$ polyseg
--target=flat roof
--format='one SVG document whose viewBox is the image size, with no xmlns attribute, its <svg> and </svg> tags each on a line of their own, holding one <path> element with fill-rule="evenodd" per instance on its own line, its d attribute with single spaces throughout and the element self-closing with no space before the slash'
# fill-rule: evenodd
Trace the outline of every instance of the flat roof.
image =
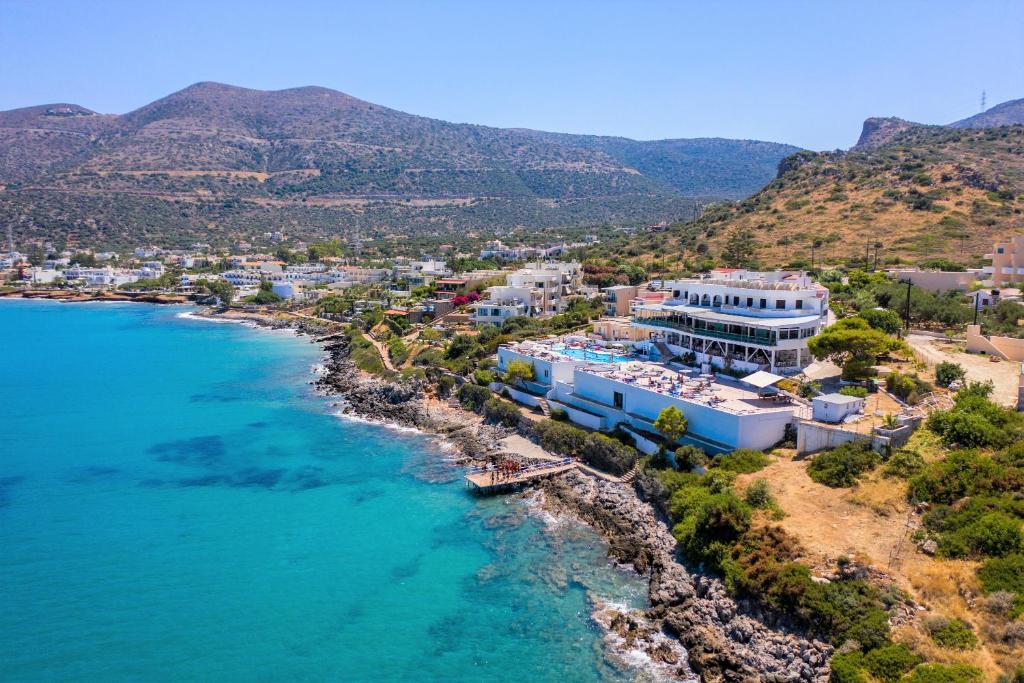
<svg viewBox="0 0 1024 683">
<path fill-rule="evenodd" d="M 740 379 L 741 382 L 760 388 L 765 388 L 776 383 L 784 378 L 766 371 L 758 371 Z"/>
<path fill-rule="evenodd" d="M 846 404 L 859 401 L 863 401 L 866 399 L 862 398 L 838 393 L 831 393 L 813 398 L 813 402 L 821 402 L 833 404 Z"/>
<path fill-rule="evenodd" d="M 676 305 L 665 303 L 660 304 L 650 304 L 638 306 L 637 309 L 674 313 L 691 314 L 706 320 L 711 320 L 719 322 L 775 328 L 806 324 L 819 321 L 822 316 L 816 315 L 809 315 L 782 317 L 765 317 L 742 315 L 718 312 L 708 308 L 680 304 Z M 642 317 L 636 321 L 642 324 Z"/>
</svg>

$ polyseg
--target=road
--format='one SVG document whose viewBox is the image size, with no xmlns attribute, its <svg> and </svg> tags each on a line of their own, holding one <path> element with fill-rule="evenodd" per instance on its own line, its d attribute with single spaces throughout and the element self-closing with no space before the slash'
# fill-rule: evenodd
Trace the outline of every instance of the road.
<svg viewBox="0 0 1024 683">
<path fill-rule="evenodd" d="M 1018 393 L 1018 380 L 1020 373 L 1020 363 L 1002 360 L 993 363 L 991 355 L 969 354 L 960 350 L 962 347 L 948 341 L 930 336 L 912 333 L 907 336 L 908 343 L 930 364 L 934 365 L 944 361 L 959 363 L 967 372 L 967 379 L 971 381 L 982 381 L 991 380 L 994 386 L 993 399 L 1004 405 L 1016 407 Z"/>
</svg>

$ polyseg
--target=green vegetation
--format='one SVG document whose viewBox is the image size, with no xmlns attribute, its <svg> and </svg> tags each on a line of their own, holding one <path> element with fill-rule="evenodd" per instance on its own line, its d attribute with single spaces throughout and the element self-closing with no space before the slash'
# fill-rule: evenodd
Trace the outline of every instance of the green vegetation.
<svg viewBox="0 0 1024 683">
<path fill-rule="evenodd" d="M 522 360 L 514 360 L 509 362 L 503 379 L 508 384 L 515 386 L 527 381 L 532 381 L 534 378 L 534 368 L 532 363 Z"/>
<path fill-rule="evenodd" d="M 942 387 L 948 387 L 956 381 L 963 381 L 966 375 L 964 368 L 955 362 L 943 361 L 936 365 L 935 370 L 936 384 Z"/>
<path fill-rule="evenodd" d="M 389 374 L 375 346 L 354 326 L 349 326 L 346 330 L 346 335 L 348 339 L 350 348 L 350 358 L 357 368 L 370 374 L 384 376 Z"/>
<path fill-rule="evenodd" d="M 673 445 L 681 438 L 685 435 L 687 428 L 687 420 L 681 411 L 672 404 L 661 410 L 654 423 L 654 427 L 665 439 L 669 447 Z M 662 450 L 666 449 L 666 444 L 662 444 Z"/>
<path fill-rule="evenodd" d="M 836 488 L 853 486 L 858 480 L 860 476 L 876 467 L 881 461 L 880 456 L 864 443 L 859 441 L 843 444 L 836 448 L 816 455 L 811 461 L 807 469 L 809 476 L 819 483 Z"/>
<path fill-rule="evenodd" d="M 522 417 L 519 408 L 510 402 L 502 400 L 496 397 L 491 397 L 485 401 L 482 408 L 483 414 L 487 420 L 512 428 L 517 427 Z"/>
<path fill-rule="evenodd" d="M 916 373 L 907 373 L 891 372 L 886 378 L 886 388 L 892 393 L 909 405 L 916 405 L 926 395 L 932 391 L 932 386 L 927 382 L 919 378 Z"/>
<path fill-rule="evenodd" d="M 959 650 L 971 649 L 977 646 L 978 640 L 969 624 L 959 619 L 949 618 L 942 616 L 934 616 L 925 620 L 924 627 L 934 642 L 945 648 Z"/>
<path fill-rule="evenodd" d="M 897 312 L 891 309 L 877 308 L 870 308 L 859 311 L 858 316 L 864 319 L 868 323 L 871 328 L 882 331 L 890 335 L 896 335 L 900 333 L 903 327 L 903 322 Z"/>
<path fill-rule="evenodd" d="M 709 467 L 723 470 L 740 474 L 757 472 L 767 466 L 770 462 L 769 458 L 763 452 L 745 448 L 735 450 L 727 454 L 716 456 L 711 462 Z"/>
<path fill-rule="evenodd" d="M 967 448 L 982 447 L 1004 447 L 1024 438 L 1024 415 L 998 405 L 987 398 L 992 389 L 991 384 L 970 383 L 957 394 L 954 407 L 947 411 L 937 411 L 930 415 L 927 424 L 929 429 L 939 435 L 946 446 Z"/>
<path fill-rule="evenodd" d="M 895 683 L 921 663 L 922 659 L 902 644 L 893 644 L 880 647 L 870 651 L 866 654 L 858 650 L 837 655 L 831 660 L 832 673 L 831 682 L 836 683 L 867 683 L 868 679 L 864 675 L 865 671 L 875 679 L 888 683 Z"/>
<path fill-rule="evenodd" d="M 844 386 L 837 392 L 842 395 L 860 398 L 866 398 L 868 393 L 867 388 L 860 386 Z"/>
<path fill-rule="evenodd" d="M 808 347 L 815 358 L 832 360 L 842 367 L 844 379 L 853 380 L 865 379 L 871 375 L 871 369 L 880 355 L 893 352 L 908 352 L 905 343 L 871 327 L 864 318 L 854 317 L 840 320 L 815 337 L 808 340 Z"/>
<path fill-rule="evenodd" d="M 883 472 L 886 477 L 907 479 L 921 471 L 925 466 L 925 462 L 922 456 L 917 451 L 908 449 L 897 449 L 889 458 L 886 462 L 885 467 Z"/>
<path fill-rule="evenodd" d="M 986 595 L 990 596 L 996 593 L 1003 593 L 1009 596 L 1009 605 L 1006 614 L 1008 618 L 1014 619 L 1024 614 L 1024 554 L 1013 554 L 1002 557 L 987 559 L 976 572 L 983 591 Z"/>
<path fill-rule="evenodd" d="M 976 668 L 969 665 L 961 664 L 946 665 L 938 664 L 922 664 L 914 669 L 904 680 L 908 683 L 972 683 L 982 680 L 982 672 Z"/>
<path fill-rule="evenodd" d="M 698 467 L 702 467 L 706 466 L 708 462 L 708 458 L 702 449 L 691 445 L 685 445 L 675 449 L 674 456 L 675 468 L 684 472 L 688 472 Z"/>
</svg>

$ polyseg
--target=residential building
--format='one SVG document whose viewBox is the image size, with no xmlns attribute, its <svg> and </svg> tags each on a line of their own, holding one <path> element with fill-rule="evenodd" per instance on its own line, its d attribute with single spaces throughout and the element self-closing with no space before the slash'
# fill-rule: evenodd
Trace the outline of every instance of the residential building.
<svg viewBox="0 0 1024 683">
<path fill-rule="evenodd" d="M 612 317 L 626 316 L 630 314 L 630 302 L 637 297 L 640 288 L 635 285 L 616 285 L 601 289 L 605 296 L 605 315 Z"/>
<path fill-rule="evenodd" d="M 995 243 L 992 254 L 987 254 L 986 258 L 991 259 L 991 265 L 984 268 L 983 271 L 996 287 L 1008 283 L 1014 283 L 1024 280 L 1024 235 L 1014 235 L 1009 242 Z"/>
<path fill-rule="evenodd" d="M 499 323 L 514 315 L 548 316 L 563 312 L 574 297 L 578 296 L 578 291 L 582 284 L 582 266 L 578 263 L 556 262 L 536 262 L 506 275 L 506 285 L 488 288 L 485 299 L 475 304 L 472 320 L 479 323 Z"/>
<path fill-rule="evenodd" d="M 756 272 L 737 269 L 718 269 L 706 277 L 667 282 L 663 285 L 672 297 L 660 304 L 644 304 L 636 307 L 633 323 L 647 332 L 649 341 L 655 345 L 664 344 L 660 351 L 683 356 L 692 354 L 697 362 L 745 371 L 797 372 L 812 361 L 806 341 L 817 334 L 827 322 L 828 290 L 803 273 L 786 271 Z"/>
<path fill-rule="evenodd" d="M 937 293 L 952 290 L 968 291 L 981 274 L 981 270 L 969 270 L 964 272 L 920 270 L 911 268 L 893 269 L 888 271 L 890 278 L 903 282 L 909 281 L 915 286 L 928 291 Z"/>
</svg>

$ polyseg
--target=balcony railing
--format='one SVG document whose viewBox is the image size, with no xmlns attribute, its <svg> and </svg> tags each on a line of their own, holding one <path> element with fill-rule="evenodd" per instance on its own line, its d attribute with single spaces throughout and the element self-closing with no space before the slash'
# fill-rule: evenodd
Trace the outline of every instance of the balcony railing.
<svg viewBox="0 0 1024 683">
<path fill-rule="evenodd" d="M 730 333 L 711 329 L 701 329 L 681 323 L 665 319 L 636 317 L 633 321 L 638 324 L 674 329 L 694 335 L 738 342 L 765 345 L 777 345 L 777 334 L 773 331 L 766 331 L 765 335 L 750 335 Z"/>
</svg>

